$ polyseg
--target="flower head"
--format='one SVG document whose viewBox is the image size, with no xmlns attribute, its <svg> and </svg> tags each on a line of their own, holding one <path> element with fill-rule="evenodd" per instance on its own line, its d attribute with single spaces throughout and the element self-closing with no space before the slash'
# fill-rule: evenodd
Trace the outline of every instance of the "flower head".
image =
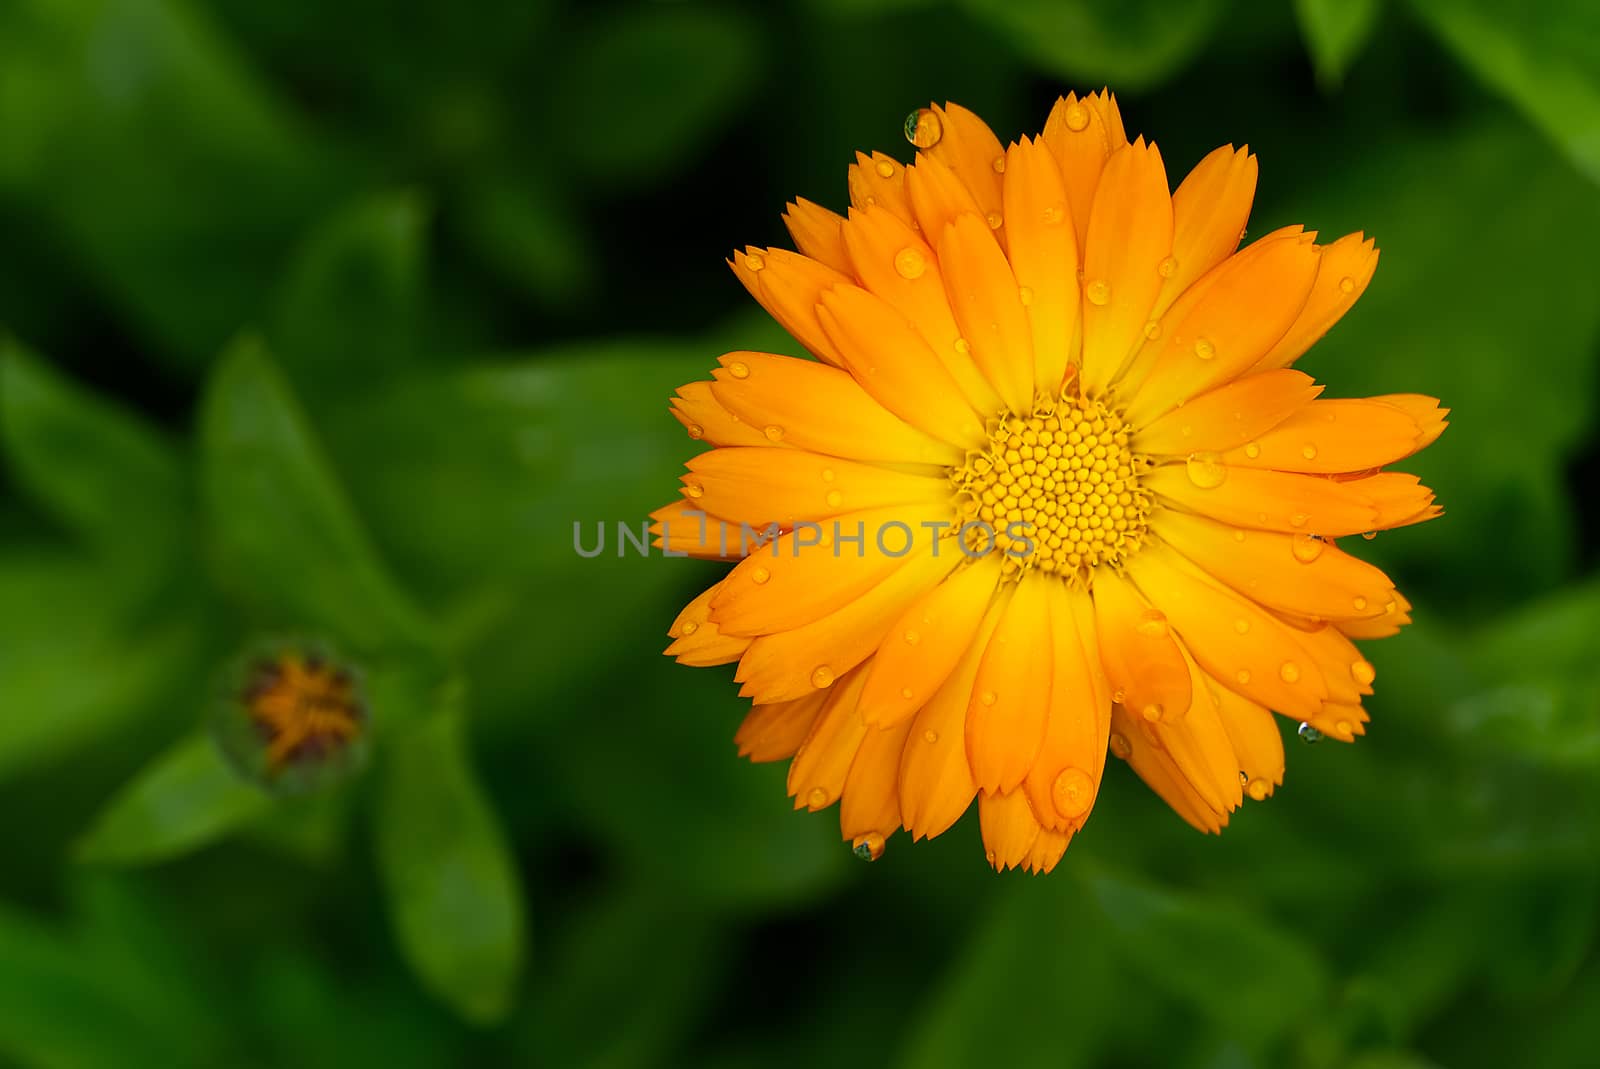
<svg viewBox="0 0 1600 1069">
<path fill-rule="evenodd" d="M 317 787 L 352 770 L 364 757 L 368 713 L 357 673 L 319 648 L 287 643 L 253 652 L 232 668 L 224 686 L 215 721 L 215 734 L 222 748 L 241 772 L 277 790 L 296 791 Z"/>
<path fill-rule="evenodd" d="M 1092 811 L 1109 751 L 1131 767 L 1194 827 L 1217 832 L 1246 797 L 1261 801 L 1283 780 L 1284 752 L 1273 712 L 1346 742 L 1363 733 L 1375 673 L 1350 640 L 1395 634 L 1411 608 L 1381 571 L 1343 550 L 1336 539 L 1421 522 L 1440 512 L 1416 477 L 1382 470 L 1432 442 L 1447 412 L 1419 394 L 1335 401 L 1292 364 L 1355 303 L 1373 274 L 1378 250 L 1358 233 L 1324 245 L 1295 225 L 1240 247 L 1257 180 L 1256 158 L 1230 146 L 1211 152 L 1172 193 L 1155 144 L 1128 140 L 1114 98 L 1107 93 L 1058 100 L 1040 136 L 1003 147 L 982 120 L 956 104 L 919 110 L 905 124 L 916 163 L 860 154 L 849 170 L 849 216 L 798 199 L 784 216 L 799 251 L 747 248 L 730 262 L 738 278 L 816 360 L 749 352 L 728 353 L 711 380 L 682 387 L 673 409 L 692 437 L 713 447 L 689 462 L 681 500 L 655 513 L 657 542 L 676 552 L 741 561 L 674 621 L 668 653 L 693 666 L 739 662 L 735 678 L 754 705 L 736 736 L 742 753 L 760 762 L 792 758 L 788 786 L 798 809 L 840 805 L 841 831 L 863 856 L 876 857 L 895 830 L 938 836 L 976 802 L 990 864 L 1048 872 Z"/>
</svg>

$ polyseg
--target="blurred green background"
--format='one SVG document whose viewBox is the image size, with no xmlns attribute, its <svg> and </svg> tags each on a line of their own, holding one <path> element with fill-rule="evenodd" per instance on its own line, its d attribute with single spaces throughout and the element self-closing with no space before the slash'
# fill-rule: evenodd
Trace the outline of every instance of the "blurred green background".
<svg viewBox="0 0 1600 1069">
<path fill-rule="evenodd" d="M 1305 0 L 1283 5 L 1243 0 L 789 0 L 772 4 L 179 0 L 0 0 L 0 1067 L 796 1066 L 1563 1067 L 1593 1063 L 1600 1038 L 1600 605 L 1595 372 L 1600 346 L 1600 9 L 1585 0 Z M 790 813 L 780 767 L 739 762 L 730 739 L 742 713 L 727 671 L 682 669 L 658 655 L 673 614 L 721 569 L 687 560 L 573 557 L 572 522 L 635 520 L 672 497 L 691 444 L 665 410 L 668 394 L 731 348 L 795 349 L 754 308 L 721 261 L 736 245 L 786 243 L 778 212 L 797 193 L 842 210 L 851 153 L 879 146 L 905 158 L 901 118 L 931 100 L 965 103 L 1008 139 L 1038 130 L 1058 93 L 1111 84 L 1130 129 L 1158 139 L 1174 182 L 1215 144 L 1249 142 L 1263 164 L 1252 233 L 1299 221 L 1329 237 L 1365 228 L 1384 250 L 1376 281 L 1352 314 L 1301 364 L 1341 395 L 1425 391 L 1455 409 L 1449 433 L 1410 466 L 1438 490 L 1445 518 L 1357 545 L 1413 597 L 1417 624 L 1368 650 L 1380 673 L 1371 734 L 1357 746 L 1292 744 L 1286 785 L 1216 839 L 1198 836 L 1118 765 L 1089 826 L 1050 878 L 991 874 L 972 818 L 929 845 L 894 839 L 875 865 L 853 859 L 833 817 Z M 219 673 L 257 642 L 283 636 L 329 641 L 360 667 L 373 705 L 373 756 L 363 773 L 315 794 L 279 799 L 233 776 L 210 744 Z"/>
</svg>

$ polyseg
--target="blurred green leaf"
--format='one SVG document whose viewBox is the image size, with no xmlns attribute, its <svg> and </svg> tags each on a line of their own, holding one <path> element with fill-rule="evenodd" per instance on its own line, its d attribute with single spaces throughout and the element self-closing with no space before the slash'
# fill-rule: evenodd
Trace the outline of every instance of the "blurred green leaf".
<svg viewBox="0 0 1600 1069">
<path fill-rule="evenodd" d="M 459 715 L 444 711 L 393 737 L 382 757 L 374 818 L 376 846 L 392 921 L 402 949 L 424 986 L 471 1021 L 482 1024 L 498 1021 L 508 1012 L 522 964 L 526 936 L 521 882 L 505 836 L 471 766 Z"/>
<path fill-rule="evenodd" d="M 1119 93 L 1151 88 L 1173 75 L 1202 48 L 1227 6 L 1222 0 L 1197 0 L 1179 5 L 1160 0 L 1128 0 L 1115 6 L 1086 0 L 960 0 L 971 15 L 1005 34 L 1014 47 L 1050 74 L 1079 83 L 1106 84 Z"/>
<path fill-rule="evenodd" d="M 154 760 L 110 801 L 78 845 L 78 859 L 91 863 L 126 865 L 154 863 L 178 856 L 220 839 L 270 808 L 273 800 L 259 788 L 243 780 L 227 763 L 209 736 L 195 735 L 185 738 Z"/>
<path fill-rule="evenodd" d="M 750 99 L 745 90 L 757 71 L 765 45 L 755 23 L 733 9 L 685 5 L 654 5 L 633 9 L 625 17 L 600 19 L 570 42 L 549 94 L 565 111 L 561 131 L 567 143 L 566 157 L 588 177 L 615 187 L 655 179 L 693 159 L 723 124 Z"/>
<path fill-rule="evenodd" d="M 17 481 L 58 520 L 99 554 L 127 557 L 133 565 L 153 568 L 172 559 L 188 541 L 188 507 L 186 477 L 175 446 L 132 414 L 81 389 L 11 341 L 0 338 L 0 440 Z"/>
<path fill-rule="evenodd" d="M 1313 59 L 1319 81 L 1325 88 L 1336 87 L 1342 80 L 1347 69 L 1368 41 L 1378 21 L 1383 0 L 1295 0 L 1295 9 L 1301 30 Z"/>
<path fill-rule="evenodd" d="M 246 338 L 233 346 L 215 369 L 202 403 L 200 430 L 202 493 L 220 580 L 273 625 L 322 629 L 357 652 L 368 653 L 392 646 L 427 649 L 427 622 L 385 570 L 296 401 L 260 342 Z"/>
<path fill-rule="evenodd" d="M 1257 1050 L 1266 1047 L 1315 1010 L 1325 997 L 1328 980 L 1321 962 L 1309 947 L 1236 904 L 1169 892 L 1102 871 L 1083 877 L 1118 947 L 1147 983 L 1199 1009 L 1233 1039 Z"/>
<path fill-rule="evenodd" d="M 1512 5 L 1486 0 L 1412 0 L 1412 6 L 1447 46 L 1486 83 L 1515 103 L 1592 181 L 1600 182 L 1600 6 L 1581 0 L 1538 0 Z"/>
<path fill-rule="evenodd" d="M 424 267 L 427 209 L 419 193 L 397 192 L 369 196 L 342 210 L 313 231 L 291 265 L 279 300 L 275 347 L 289 376 L 304 387 L 330 391 L 363 389 L 413 363 L 417 355 Z"/>
<path fill-rule="evenodd" d="M 575 197 L 551 176 L 536 173 L 518 175 L 515 179 L 500 175 L 483 176 L 454 206 L 466 234 L 486 261 L 514 286 L 548 303 L 556 305 L 583 297 L 592 289 L 597 277 L 594 249 L 581 223 Z"/>
</svg>

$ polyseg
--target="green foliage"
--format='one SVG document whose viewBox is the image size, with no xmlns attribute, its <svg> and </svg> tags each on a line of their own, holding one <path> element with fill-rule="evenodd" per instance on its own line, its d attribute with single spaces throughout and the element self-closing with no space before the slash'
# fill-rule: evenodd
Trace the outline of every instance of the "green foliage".
<svg viewBox="0 0 1600 1069">
<path fill-rule="evenodd" d="M 0 799 L 8 818 L 0 887 L 0 1065 L 68 1069 L 128 1066 L 764 1065 L 1301 1067 L 1355 1069 L 1588 1064 L 1600 1020 L 1600 703 L 1594 478 L 1600 323 L 1600 23 L 1582 0 L 1296 0 L 1295 4 L 945 0 L 418 5 L 172 0 L 17 0 L 0 4 Z M 728 248 L 787 241 L 776 215 L 798 193 L 842 211 L 850 153 L 877 147 L 906 158 L 900 120 L 929 98 L 971 105 L 1007 140 L 1037 131 L 1058 91 L 1116 90 L 1130 133 L 1156 137 L 1174 183 L 1215 143 L 1251 143 L 1263 167 L 1251 235 L 1288 223 L 1374 234 L 1384 253 L 1371 289 L 1302 364 L 1338 395 L 1425 391 L 1454 409 L 1446 436 L 1407 465 L 1439 492 L 1444 518 L 1352 547 L 1388 569 L 1415 604 L 1416 625 L 1366 649 L 1379 674 L 1370 735 L 1355 746 L 1290 744 L 1287 782 L 1217 838 L 1197 836 L 1115 762 L 1095 815 L 1052 877 L 991 876 L 973 816 L 931 844 L 896 838 L 871 866 L 853 859 L 832 814 L 790 813 L 782 768 L 739 761 L 730 740 L 743 712 L 726 670 L 687 670 L 660 656 L 668 623 L 721 566 L 618 551 L 616 523 L 638 530 L 696 448 L 666 411 L 669 394 L 734 348 L 797 351 L 726 274 Z M 209 731 L 227 668 L 274 639 L 326 645 L 358 671 L 370 718 L 365 767 L 304 795 L 265 792 L 224 761 Z M 573 553 L 573 525 L 608 542 L 594 560 Z"/>
</svg>

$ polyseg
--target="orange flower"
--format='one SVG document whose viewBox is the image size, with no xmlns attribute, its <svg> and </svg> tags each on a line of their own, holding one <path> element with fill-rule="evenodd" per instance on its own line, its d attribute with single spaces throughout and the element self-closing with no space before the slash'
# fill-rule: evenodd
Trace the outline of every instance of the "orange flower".
<svg viewBox="0 0 1600 1069">
<path fill-rule="evenodd" d="M 691 437 L 714 446 L 689 462 L 681 500 L 655 514 L 657 543 L 679 553 L 742 561 L 676 618 L 668 653 L 693 666 L 739 662 L 735 678 L 754 705 L 736 737 L 742 753 L 760 762 L 791 758 L 788 786 L 798 809 L 839 805 L 843 835 L 870 858 L 899 827 L 919 838 L 945 832 L 976 798 L 987 856 L 994 867 L 1050 871 L 1091 811 L 1109 752 L 1124 760 L 1195 828 L 1218 832 L 1245 797 L 1262 800 L 1282 781 L 1285 754 L 1272 711 L 1345 742 L 1363 733 L 1374 671 L 1350 640 L 1395 634 L 1411 608 L 1382 571 L 1346 553 L 1334 540 L 1434 518 L 1433 494 L 1411 476 L 1381 470 L 1435 440 L 1447 411 L 1418 394 L 1334 401 L 1292 364 L 1358 299 L 1379 256 L 1360 233 L 1324 245 L 1295 225 L 1238 248 L 1256 187 L 1256 158 L 1228 146 L 1205 157 L 1172 194 L 1155 144 L 1128 140 L 1113 96 L 1059 99 L 1040 136 L 1003 147 L 982 120 L 957 105 L 919 110 L 906 124 L 917 162 L 862 155 L 850 169 L 848 218 L 801 199 L 784 216 L 800 251 L 746 248 L 730 264 L 747 289 L 817 360 L 744 352 L 726 354 L 711 381 L 684 386 L 673 405 Z"/>
</svg>

